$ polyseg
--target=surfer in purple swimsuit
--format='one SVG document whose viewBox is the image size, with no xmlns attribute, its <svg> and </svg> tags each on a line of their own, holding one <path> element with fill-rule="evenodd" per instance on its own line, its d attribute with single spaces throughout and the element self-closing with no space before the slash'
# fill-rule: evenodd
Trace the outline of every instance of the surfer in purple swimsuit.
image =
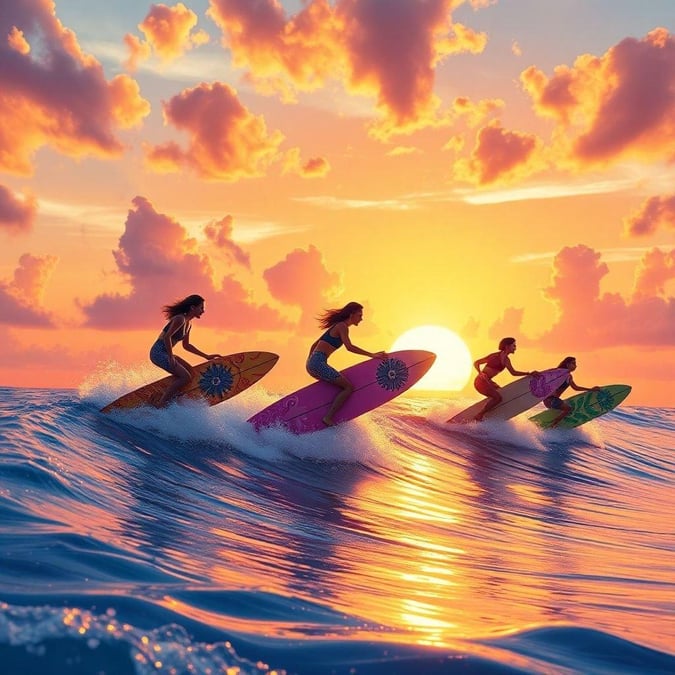
<svg viewBox="0 0 675 675">
<path fill-rule="evenodd" d="M 555 427 L 567 416 L 571 413 L 572 407 L 566 402 L 560 398 L 561 394 L 569 387 L 577 391 L 597 391 L 601 388 L 597 386 L 588 388 L 578 385 L 573 380 L 572 373 L 577 367 L 576 357 L 571 356 L 566 356 L 557 367 L 568 369 L 570 373 L 566 380 L 554 393 L 543 400 L 544 405 L 550 409 L 561 410 L 560 415 L 552 421 L 551 427 Z"/>
<path fill-rule="evenodd" d="M 477 391 L 487 397 L 485 405 L 481 411 L 474 417 L 475 421 L 481 421 L 486 413 L 498 405 L 503 400 L 499 391 L 500 387 L 492 379 L 506 368 L 513 376 L 523 376 L 536 374 L 537 371 L 523 372 L 515 370 L 510 360 L 510 355 L 516 351 L 516 340 L 512 337 L 506 337 L 499 342 L 499 350 L 475 361 L 473 365 L 479 373 L 474 381 L 474 386 Z M 485 364 L 484 369 L 480 370 L 481 364 Z"/>
<path fill-rule="evenodd" d="M 195 318 L 199 319 L 204 312 L 204 298 L 198 295 L 191 295 L 170 305 L 165 305 L 162 310 L 168 321 L 157 339 L 150 349 L 150 360 L 154 364 L 170 373 L 174 378 L 155 405 L 162 408 L 177 394 L 181 387 L 189 383 L 192 377 L 192 367 L 188 362 L 173 353 L 173 349 L 179 341 L 185 350 L 209 360 L 221 358 L 221 354 L 206 354 L 190 343 L 191 320 Z"/>
<path fill-rule="evenodd" d="M 327 426 L 334 426 L 333 416 L 345 402 L 353 390 L 353 386 L 347 378 L 327 363 L 328 357 L 337 349 L 344 345 L 348 351 L 373 358 L 386 359 L 388 355 L 383 351 L 371 353 L 353 344 L 349 336 L 349 327 L 360 323 L 363 317 L 363 306 L 355 302 L 351 302 L 340 309 L 325 310 L 319 318 L 319 325 L 326 330 L 321 337 L 311 345 L 306 365 L 307 372 L 314 378 L 328 382 L 340 388 L 328 412 L 322 419 L 323 423 Z"/>
</svg>

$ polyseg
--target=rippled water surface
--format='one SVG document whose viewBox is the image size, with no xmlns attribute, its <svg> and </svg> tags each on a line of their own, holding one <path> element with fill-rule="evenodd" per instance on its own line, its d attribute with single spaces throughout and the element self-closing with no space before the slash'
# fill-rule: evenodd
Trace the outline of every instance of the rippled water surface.
<svg viewBox="0 0 675 675">
<path fill-rule="evenodd" d="M 104 416 L 98 409 L 120 393 L 99 385 L 80 392 L 0 388 L 0 655 L 9 672 L 73 673 L 238 672 L 334 673 L 481 672 L 675 672 L 675 410 L 631 407 L 629 398 L 621 408 L 577 430 L 539 431 L 523 416 L 507 423 L 449 426 L 442 422 L 468 402 L 406 396 L 352 423 L 299 438 L 276 429 L 257 434 L 244 420 L 275 398 L 253 389 L 213 409 L 190 404 Z"/>
</svg>

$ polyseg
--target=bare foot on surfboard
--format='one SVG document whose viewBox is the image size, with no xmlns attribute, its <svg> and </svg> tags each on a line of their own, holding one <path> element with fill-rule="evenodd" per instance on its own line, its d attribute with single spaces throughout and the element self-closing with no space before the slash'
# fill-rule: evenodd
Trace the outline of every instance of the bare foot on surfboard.
<svg viewBox="0 0 675 675">
<path fill-rule="evenodd" d="M 322 421 L 325 426 L 330 427 L 334 426 L 335 424 L 333 420 L 326 417 L 325 417 L 321 419 L 323 420 Z"/>
</svg>

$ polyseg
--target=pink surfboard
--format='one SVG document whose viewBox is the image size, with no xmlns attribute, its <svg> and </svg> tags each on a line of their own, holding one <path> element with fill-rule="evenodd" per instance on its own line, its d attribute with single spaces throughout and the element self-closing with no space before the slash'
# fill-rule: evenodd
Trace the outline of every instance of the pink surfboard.
<svg viewBox="0 0 675 675">
<path fill-rule="evenodd" d="M 335 424 L 351 420 L 388 402 L 407 390 L 423 377 L 435 361 L 436 355 L 432 352 L 420 350 L 404 350 L 390 353 L 387 359 L 381 360 L 372 358 L 341 371 L 354 384 L 354 391 L 334 417 Z M 327 429 L 322 419 L 328 411 L 333 400 L 340 390 L 337 386 L 321 381 L 317 381 L 277 401 L 247 420 L 258 430 L 267 427 L 280 426 L 296 434 L 302 434 Z"/>
<path fill-rule="evenodd" d="M 566 369 L 555 368 L 542 371 L 533 376 L 526 376 L 512 382 L 500 388 L 502 402 L 497 406 L 486 413 L 482 419 L 507 420 L 529 409 L 551 394 L 564 382 L 570 371 Z M 487 399 L 483 398 L 468 408 L 449 419 L 447 423 L 464 423 L 472 421 L 482 409 Z"/>
</svg>

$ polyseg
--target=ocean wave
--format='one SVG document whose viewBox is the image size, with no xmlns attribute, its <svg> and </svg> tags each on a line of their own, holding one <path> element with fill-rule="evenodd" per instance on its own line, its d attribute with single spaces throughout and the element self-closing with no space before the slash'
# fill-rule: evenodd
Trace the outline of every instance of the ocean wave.
<svg viewBox="0 0 675 675">
<path fill-rule="evenodd" d="M 444 424 L 450 405 L 442 399 L 402 398 L 350 424 L 299 438 L 276 428 L 257 435 L 244 420 L 269 402 L 267 394 L 251 393 L 210 409 L 194 403 L 106 416 L 98 411 L 111 393 L 0 389 L 2 448 L 0 473 L 0 653 L 8 673 L 282 672 L 292 673 L 523 672 L 675 672 L 673 593 L 672 524 L 663 516 L 672 510 L 675 463 L 668 448 L 675 426 L 673 410 L 623 407 L 580 429 L 543 431 L 525 419 L 451 427 Z"/>
<path fill-rule="evenodd" d="M 47 675 L 68 673 L 130 675 L 237 672 L 243 675 L 269 673 L 308 675 L 363 673 L 369 675 L 384 673 L 527 673 L 540 672 L 652 674 L 674 672 L 675 657 L 598 630 L 572 626 L 538 627 L 487 640 L 459 641 L 444 647 L 408 644 L 391 640 L 387 633 L 368 634 L 356 620 L 350 627 L 329 611 L 290 599 L 255 597 L 255 614 L 287 624 L 291 611 L 302 614 L 302 623 L 293 632 L 310 639 L 265 638 L 253 632 L 215 627 L 212 622 L 200 622 L 151 602 L 108 597 L 82 598 L 82 605 L 94 608 L 62 604 L 54 597 L 51 605 L 32 606 L 0 603 L 0 653 L 6 674 L 37 672 Z M 213 594 L 205 601 L 185 598 L 193 609 L 200 604 L 205 615 L 216 614 L 222 623 L 238 624 L 236 615 L 224 620 L 221 607 L 248 615 L 252 601 L 250 594 Z M 335 622 L 342 624 L 329 638 L 324 635 L 326 623 L 335 629 Z M 312 640 L 313 633 L 322 637 L 320 641 Z"/>
</svg>

